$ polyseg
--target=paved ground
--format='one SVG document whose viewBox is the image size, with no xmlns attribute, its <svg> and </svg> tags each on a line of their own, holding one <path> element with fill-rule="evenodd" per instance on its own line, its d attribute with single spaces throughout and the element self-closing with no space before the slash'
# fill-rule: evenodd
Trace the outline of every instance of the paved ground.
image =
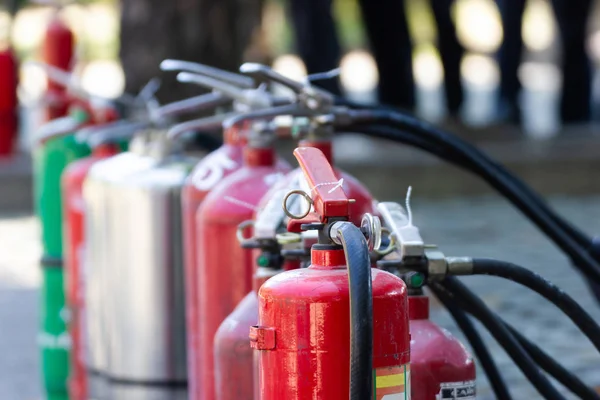
<svg viewBox="0 0 600 400">
<path fill-rule="evenodd" d="M 422 234 L 429 242 L 438 244 L 447 255 L 463 255 L 493 257 L 520 263 L 537 271 L 558 284 L 574 297 L 600 321 L 600 308 L 593 303 L 578 274 L 574 272 L 565 258 L 530 224 L 504 202 L 495 198 L 483 197 L 437 201 L 419 199 L 418 182 L 404 182 L 414 186 L 413 206 L 415 223 L 422 228 Z M 38 228 L 34 218 L 26 215 L 16 216 L 0 215 L 0 314 L 0 398 L 10 400 L 31 400 L 40 398 L 35 338 L 37 323 L 37 301 L 39 247 L 37 241 Z M 489 277 L 463 279 L 467 284 L 484 297 L 488 304 L 498 311 L 527 336 L 561 361 L 564 365 L 590 384 L 600 385 L 600 356 L 563 316 L 536 295 L 532 294 L 512 283 Z M 554 198 L 552 203 L 578 226 L 585 227 L 588 233 L 600 232 L 600 197 L 581 197 L 577 198 Z M 502 351 L 487 337 L 517 399 L 532 399 L 541 398 L 531 388 Z M 437 309 L 432 313 L 435 320 L 452 331 L 456 331 L 450 318 L 443 310 Z M 480 373 L 478 384 L 479 398 L 487 399 L 491 398 L 485 377 Z"/>
</svg>

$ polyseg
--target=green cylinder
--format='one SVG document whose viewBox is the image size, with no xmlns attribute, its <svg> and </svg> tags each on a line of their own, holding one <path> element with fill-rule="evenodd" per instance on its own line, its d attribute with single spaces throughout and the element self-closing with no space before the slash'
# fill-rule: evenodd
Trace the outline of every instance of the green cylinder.
<svg viewBox="0 0 600 400">
<path fill-rule="evenodd" d="M 68 312 L 65 306 L 64 280 L 62 258 L 62 205 L 60 180 L 63 171 L 70 162 L 90 154 L 89 147 L 76 141 L 73 132 L 66 134 L 59 134 L 44 141 L 36 143 L 33 156 L 34 168 L 34 190 L 36 211 L 41 223 L 43 251 L 44 255 L 42 259 L 43 279 L 41 293 L 40 315 L 41 321 L 41 331 L 38 337 L 38 343 L 41 349 L 41 360 L 43 380 L 47 398 L 53 400 L 67 400 L 67 382 L 69 371 L 69 358 L 70 338 L 67 330 Z M 85 112 L 75 111 L 69 116 L 82 125 L 89 118 Z"/>
</svg>

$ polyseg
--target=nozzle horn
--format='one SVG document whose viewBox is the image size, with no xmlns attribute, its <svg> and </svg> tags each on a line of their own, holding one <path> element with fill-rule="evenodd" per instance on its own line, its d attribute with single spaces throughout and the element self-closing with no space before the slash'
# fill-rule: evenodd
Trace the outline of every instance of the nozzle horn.
<svg viewBox="0 0 600 400">
<path fill-rule="evenodd" d="M 229 84 L 237 86 L 240 88 L 255 88 L 255 83 L 252 78 L 239 74 L 223 70 L 198 63 L 180 60 L 166 59 L 160 65 L 161 70 L 166 71 L 181 71 L 190 72 L 220 80 Z"/>
</svg>

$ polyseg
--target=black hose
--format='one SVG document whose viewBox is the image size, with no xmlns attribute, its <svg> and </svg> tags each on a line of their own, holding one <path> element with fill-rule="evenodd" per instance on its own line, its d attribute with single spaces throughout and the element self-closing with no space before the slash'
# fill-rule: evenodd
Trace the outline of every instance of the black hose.
<svg viewBox="0 0 600 400">
<path fill-rule="evenodd" d="M 529 354 L 536 363 L 550 375 L 573 393 L 585 400 L 600 400 L 600 395 L 588 386 L 576 376 L 567 370 L 553 358 L 547 354 L 536 345 L 528 340 L 509 324 L 504 322 L 505 325 Z"/>
<path fill-rule="evenodd" d="M 344 250 L 348 271 L 350 306 L 350 321 L 351 325 L 350 344 L 350 400 L 362 400 L 372 398 L 373 380 L 373 310 L 372 289 L 371 266 L 368 247 L 365 237 L 359 228 L 350 223 L 341 223 L 337 229 L 340 240 Z"/>
<path fill-rule="evenodd" d="M 550 375 L 572 392 L 585 400 L 600 400 L 600 396 L 576 376 L 564 368 L 560 363 L 540 349 L 540 348 L 522 335 L 508 323 L 498 317 L 510 331 L 538 365 Z M 447 308 L 446 300 L 454 307 L 458 307 L 459 303 L 467 312 L 472 313 L 471 305 L 462 299 L 452 299 L 445 288 L 438 284 L 434 284 L 430 287 Z M 496 397 L 501 399 L 505 396 L 499 396 L 496 392 Z"/>
<path fill-rule="evenodd" d="M 539 294 L 551 302 L 561 310 L 585 334 L 598 350 L 600 350 L 600 328 L 593 318 L 572 298 L 566 293 L 552 283 L 536 273 L 526 268 L 507 262 L 497 260 L 480 258 L 476 258 L 472 260 L 473 266 L 472 274 L 477 275 L 488 275 L 505 278 L 523 285 Z"/>
<path fill-rule="evenodd" d="M 512 180 L 514 184 L 520 188 L 522 193 L 552 218 L 569 234 L 581 245 L 587 248 L 590 243 L 590 238 L 571 224 L 562 218 L 553 211 L 549 207 L 545 201 L 527 185 L 515 176 L 510 173 L 506 168 L 494 162 L 490 159 L 492 166 L 496 169 L 498 173 L 503 175 Z M 335 104 L 347 106 L 354 109 L 381 110 L 398 113 L 405 113 L 397 108 L 395 111 L 391 106 L 383 105 L 371 106 L 363 105 L 350 101 L 344 98 L 338 97 Z M 426 123 L 420 121 L 406 114 L 405 115 L 414 126 L 417 121 L 420 129 L 432 130 L 437 129 Z M 439 132 L 445 134 L 450 139 L 454 139 L 459 142 L 460 139 L 448 133 Z M 595 259 L 600 261 L 600 257 L 595 257 Z M 474 150 L 478 150 L 472 146 Z"/>
<path fill-rule="evenodd" d="M 416 147 L 469 171 L 477 173 L 477 166 L 469 159 L 451 149 L 447 149 L 437 144 L 416 135 L 387 127 L 370 125 L 367 127 L 357 127 L 361 132 L 370 136 L 392 140 Z M 600 251 L 594 252 L 595 248 L 584 235 L 565 221 L 548 209 L 549 218 L 555 218 L 557 223 L 571 234 L 578 244 L 587 249 L 595 260 L 600 259 Z M 600 301 L 600 284 L 592 280 L 585 280 L 595 297 Z M 548 208 L 539 197 L 532 192 L 532 196 L 538 199 L 538 204 L 542 212 Z M 519 196 L 527 196 L 527 193 L 520 192 Z M 501 188 L 497 190 L 502 194 L 506 192 Z M 522 188 L 524 184 L 515 178 Z M 507 171 L 508 179 L 512 179 L 510 174 Z M 587 245 L 581 245 L 587 241 Z"/>
<path fill-rule="evenodd" d="M 449 276 L 440 284 L 456 297 L 459 297 L 469 304 L 473 315 L 482 323 L 501 345 L 540 394 L 545 398 L 551 400 L 559 399 L 564 400 L 564 396 L 560 394 L 547 378 L 540 370 L 529 355 L 504 324 L 485 304 L 482 300 L 469 291 L 463 284 L 454 277 Z"/>
<path fill-rule="evenodd" d="M 512 397 L 489 351 L 472 322 L 467 316 L 464 311 L 460 309 L 452 299 L 439 284 L 432 284 L 430 288 L 443 305 L 447 308 L 458 326 L 465 335 L 482 366 L 497 399 L 512 400 Z"/>
<path fill-rule="evenodd" d="M 600 267 L 596 261 L 589 253 L 589 248 L 582 249 L 578 242 L 572 237 L 557 223 L 556 219 L 550 216 L 521 194 L 519 187 L 514 184 L 515 178 L 510 179 L 497 171 L 498 166 L 478 150 L 467 143 L 438 130 L 414 118 L 397 113 L 386 111 L 354 111 L 357 122 L 390 124 L 401 129 L 408 130 L 434 142 L 445 149 L 449 147 L 454 152 L 470 160 L 479 173 L 485 180 L 502 193 L 526 215 L 564 251 L 568 254 L 577 266 L 586 274 L 600 284 Z M 353 126 L 359 127 L 360 123 Z M 399 137 L 397 141 L 403 141 Z"/>
</svg>

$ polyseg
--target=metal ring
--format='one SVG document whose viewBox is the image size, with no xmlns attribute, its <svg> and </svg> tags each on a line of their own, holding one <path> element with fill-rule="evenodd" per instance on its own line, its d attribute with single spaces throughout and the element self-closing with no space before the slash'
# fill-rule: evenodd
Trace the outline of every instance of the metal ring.
<svg viewBox="0 0 600 400">
<path fill-rule="evenodd" d="M 381 229 L 382 237 L 384 233 L 387 233 L 387 235 L 390 239 L 389 245 L 384 249 L 382 250 L 376 250 L 377 253 L 382 256 L 385 256 L 392 253 L 394 251 L 396 243 L 395 235 L 387 228 L 386 227 L 382 227 Z"/>
<path fill-rule="evenodd" d="M 283 200 L 283 208 L 285 213 L 289 218 L 294 219 L 302 219 L 310 213 L 313 202 L 312 198 L 305 192 L 301 190 L 297 189 L 291 191 L 287 194 Z M 302 215 L 295 215 L 290 212 L 287 207 L 287 201 L 290 196 L 295 194 L 301 196 L 310 204 L 306 212 Z"/>
<path fill-rule="evenodd" d="M 296 233 L 290 232 L 282 232 L 284 233 L 276 234 L 276 239 L 279 244 L 283 245 L 288 244 L 297 243 L 301 241 L 301 235 Z"/>
<path fill-rule="evenodd" d="M 246 243 L 252 240 L 253 238 L 254 237 L 246 238 L 244 235 L 244 230 L 255 225 L 253 220 L 246 220 L 238 225 L 236 232 L 236 237 L 240 244 Z"/>
</svg>

